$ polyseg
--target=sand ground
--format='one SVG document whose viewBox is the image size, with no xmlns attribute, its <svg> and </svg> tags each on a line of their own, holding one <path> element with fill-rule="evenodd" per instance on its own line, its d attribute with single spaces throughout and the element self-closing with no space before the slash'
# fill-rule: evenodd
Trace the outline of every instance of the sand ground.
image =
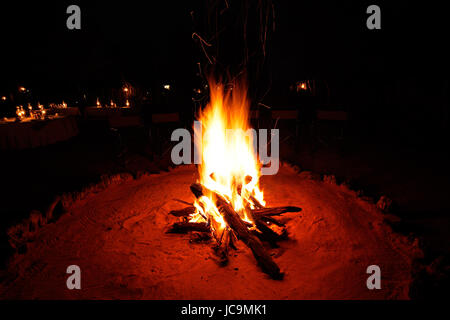
<svg viewBox="0 0 450 320">
<path fill-rule="evenodd" d="M 263 177 L 262 186 L 268 206 L 294 205 L 302 207 L 304 211 L 285 215 L 290 240 L 280 243 L 280 248 L 270 249 L 275 260 L 285 274 L 285 279 L 281 281 L 272 280 L 258 268 L 250 251 L 243 243 L 238 243 L 238 250 L 232 253 L 229 264 L 224 267 L 219 266 L 210 244 L 191 243 L 189 235 L 166 234 L 167 227 L 178 219 L 167 214 L 170 210 L 184 207 L 176 199 L 193 202 L 188 186 L 197 178 L 194 166 L 183 166 L 168 172 L 146 176 L 111 186 L 98 193 L 93 193 L 78 201 L 56 222 L 43 227 L 34 241 L 29 243 L 26 254 L 16 254 L 9 263 L 7 280 L 0 285 L 0 297 L 8 299 L 407 299 L 411 280 L 412 261 L 421 254 L 416 242 L 393 232 L 384 220 L 386 216 L 378 210 L 374 204 L 364 201 L 346 187 L 324 182 L 305 172 L 299 174 L 287 166 L 283 166 L 277 175 Z M 66 286 L 66 267 L 77 264 L 81 269 L 81 290 L 68 290 Z M 380 265 L 382 290 L 368 290 L 366 285 L 368 265 Z"/>
</svg>

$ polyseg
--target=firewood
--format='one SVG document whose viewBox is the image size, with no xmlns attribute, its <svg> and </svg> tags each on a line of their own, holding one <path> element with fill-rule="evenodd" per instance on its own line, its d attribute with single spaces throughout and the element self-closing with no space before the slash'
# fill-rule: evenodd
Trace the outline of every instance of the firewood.
<svg viewBox="0 0 450 320">
<path fill-rule="evenodd" d="M 279 227 L 285 227 L 285 223 L 279 221 L 271 216 L 258 216 L 258 219 L 262 220 L 262 221 L 267 223 L 268 222 L 275 225 Z"/>
<path fill-rule="evenodd" d="M 195 184 L 191 184 L 190 188 L 192 193 L 193 193 L 196 198 L 201 198 L 199 197 L 203 196 L 203 190 L 202 185 L 198 183 L 193 183 Z"/>
<path fill-rule="evenodd" d="M 191 233 L 191 237 L 189 241 L 189 242 L 193 243 L 197 243 L 208 242 L 211 240 L 212 236 L 210 232 L 195 232 L 195 231 Z"/>
<path fill-rule="evenodd" d="M 279 233 L 273 230 L 269 227 L 263 224 L 257 226 L 257 228 L 253 234 L 257 236 L 261 241 L 265 241 L 269 243 L 272 247 L 278 247 L 278 242 L 284 240 L 286 240 L 288 236 L 287 232 L 285 228 L 280 228 L 280 229 Z"/>
<path fill-rule="evenodd" d="M 272 210 L 268 211 L 269 215 L 266 215 L 259 213 L 265 208 L 261 209 L 251 209 L 250 202 L 247 202 L 245 206 L 247 212 L 249 216 L 251 216 L 253 220 L 255 219 L 259 219 L 263 221 L 264 222 L 269 222 L 276 225 L 280 227 L 284 227 L 286 223 L 279 221 L 271 216 L 270 214 L 274 213 L 273 212 Z M 269 209 L 274 209 L 272 208 L 266 208 Z"/>
<path fill-rule="evenodd" d="M 256 209 L 252 210 L 252 214 L 256 216 L 261 216 L 259 215 L 268 216 L 275 216 L 280 215 L 287 212 L 300 212 L 302 209 L 300 207 L 290 206 L 284 206 L 284 207 L 264 208 Z"/>
<path fill-rule="evenodd" d="M 237 250 L 236 244 L 237 238 L 233 230 L 230 230 L 230 234 L 229 243 L 230 248 L 235 249 L 233 250 Z"/>
<path fill-rule="evenodd" d="M 249 196 L 249 197 L 252 202 L 253 202 L 254 206 L 258 209 L 262 209 L 265 207 L 252 195 Z"/>
<path fill-rule="evenodd" d="M 253 234 L 257 236 L 260 240 L 267 241 L 274 247 L 276 247 L 278 241 L 287 239 L 287 232 L 285 227 L 276 225 L 266 221 L 263 218 L 265 217 L 260 217 L 250 216 L 254 223 L 257 229 Z"/>
<path fill-rule="evenodd" d="M 228 264 L 228 253 L 230 245 L 230 238 L 231 240 L 230 230 L 227 229 L 223 230 L 221 238 L 217 245 L 214 249 L 216 254 L 219 259 L 219 263 L 222 267 Z"/>
<path fill-rule="evenodd" d="M 205 232 L 211 232 L 211 230 L 208 224 L 204 222 L 176 222 L 168 229 L 166 233 L 186 233 L 190 231 Z"/>
<path fill-rule="evenodd" d="M 180 199 L 175 198 L 173 199 L 172 200 L 185 204 L 189 206 L 191 206 L 194 204 Z"/>
<path fill-rule="evenodd" d="M 239 239 L 243 241 L 251 250 L 263 271 L 270 275 L 273 279 L 282 279 L 282 274 L 279 268 L 266 251 L 263 246 L 261 242 L 255 236 L 250 233 L 248 229 L 242 221 L 242 220 L 229 203 L 227 203 L 222 197 L 218 196 L 216 203 L 225 220 L 230 227 L 235 231 Z"/>
<path fill-rule="evenodd" d="M 262 270 L 274 279 L 282 279 L 283 275 L 278 266 L 264 248 L 260 240 L 250 232 L 243 221 L 233 208 L 223 197 L 216 193 L 203 187 L 199 184 L 191 184 L 191 189 L 196 197 L 201 197 L 204 192 L 214 194 L 216 206 L 220 211 L 229 227 L 236 233 L 237 237 L 247 245 L 251 250 L 258 263 Z"/>
<path fill-rule="evenodd" d="M 170 214 L 177 217 L 186 217 L 194 213 L 195 213 L 196 209 L 194 206 L 188 206 L 188 207 L 178 210 L 173 210 L 168 213 Z"/>
</svg>

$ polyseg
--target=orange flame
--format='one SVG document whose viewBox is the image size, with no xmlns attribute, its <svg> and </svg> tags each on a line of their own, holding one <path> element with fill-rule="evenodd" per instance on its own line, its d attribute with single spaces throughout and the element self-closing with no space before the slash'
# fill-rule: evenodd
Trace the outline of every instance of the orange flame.
<svg viewBox="0 0 450 320">
<path fill-rule="evenodd" d="M 199 182 L 205 187 L 219 194 L 229 202 L 242 219 L 248 222 L 252 223 L 247 210 L 255 208 L 254 198 L 264 206 L 263 192 L 259 189 L 260 167 L 256 154 L 256 132 L 250 128 L 249 119 L 249 105 L 246 94 L 247 90 L 245 86 L 235 86 L 226 91 L 223 84 L 210 83 L 210 102 L 199 115 L 199 120 L 202 124 L 202 132 L 196 132 L 196 136 L 202 138 L 201 144 L 196 143 L 197 148 L 200 144 L 202 161 L 198 167 L 199 175 Z M 214 230 L 226 228 L 226 224 L 214 203 L 214 199 L 204 196 L 195 201 L 196 211 L 189 221 L 202 221 L 209 220 Z"/>
</svg>

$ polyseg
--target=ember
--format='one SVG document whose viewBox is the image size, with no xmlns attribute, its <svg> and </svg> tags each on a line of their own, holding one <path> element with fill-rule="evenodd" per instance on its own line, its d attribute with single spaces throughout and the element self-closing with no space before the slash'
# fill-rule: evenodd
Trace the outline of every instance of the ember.
<svg viewBox="0 0 450 320">
<path fill-rule="evenodd" d="M 215 251 L 219 255 L 222 264 L 227 264 L 229 248 L 235 249 L 234 241 L 241 240 L 249 247 L 262 270 L 274 279 L 283 279 L 283 274 L 264 247 L 261 241 L 266 241 L 276 247 L 276 242 L 287 238 L 285 224 L 272 217 L 288 212 L 297 212 L 302 209 L 297 207 L 266 208 L 263 193 L 259 186 L 260 170 L 261 166 L 256 155 L 254 138 L 250 133 L 250 128 L 248 120 L 249 106 L 246 96 L 245 86 L 237 86 L 228 92 L 224 92 L 224 85 L 210 83 L 211 93 L 211 101 L 199 117 L 203 127 L 201 134 L 195 135 L 203 140 L 195 145 L 201 145 L 202 162 L 198 167 L 199 181 L 191 185 L 191 190 L 196 198 L 193 205 L 182 210 L 170 211 L 172 215 L 182 217 L 183 221 L 173 224 L 169 231 L 175 233 L 184 233 L 190 231 L 205 233 L 211 233 L 215 241 Z"/>
</svg>

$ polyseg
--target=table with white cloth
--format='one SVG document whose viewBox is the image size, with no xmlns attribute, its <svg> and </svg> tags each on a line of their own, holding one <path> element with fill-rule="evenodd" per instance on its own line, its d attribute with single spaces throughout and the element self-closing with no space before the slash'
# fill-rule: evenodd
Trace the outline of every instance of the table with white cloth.
<svg viewBox="0 0 450 320">
<path fill-rule="evenodd" d="M 18 150 L 32 148 L 49 145 L 58 142 L 67 140 L 72 137 L 76 136 L 79 133 L 76 118 L 72 116 L 58 116 L 42 120 L 28 119 L 18 122 L 11 119 L 0 119 L 0 150 Z"/>
</svg>

